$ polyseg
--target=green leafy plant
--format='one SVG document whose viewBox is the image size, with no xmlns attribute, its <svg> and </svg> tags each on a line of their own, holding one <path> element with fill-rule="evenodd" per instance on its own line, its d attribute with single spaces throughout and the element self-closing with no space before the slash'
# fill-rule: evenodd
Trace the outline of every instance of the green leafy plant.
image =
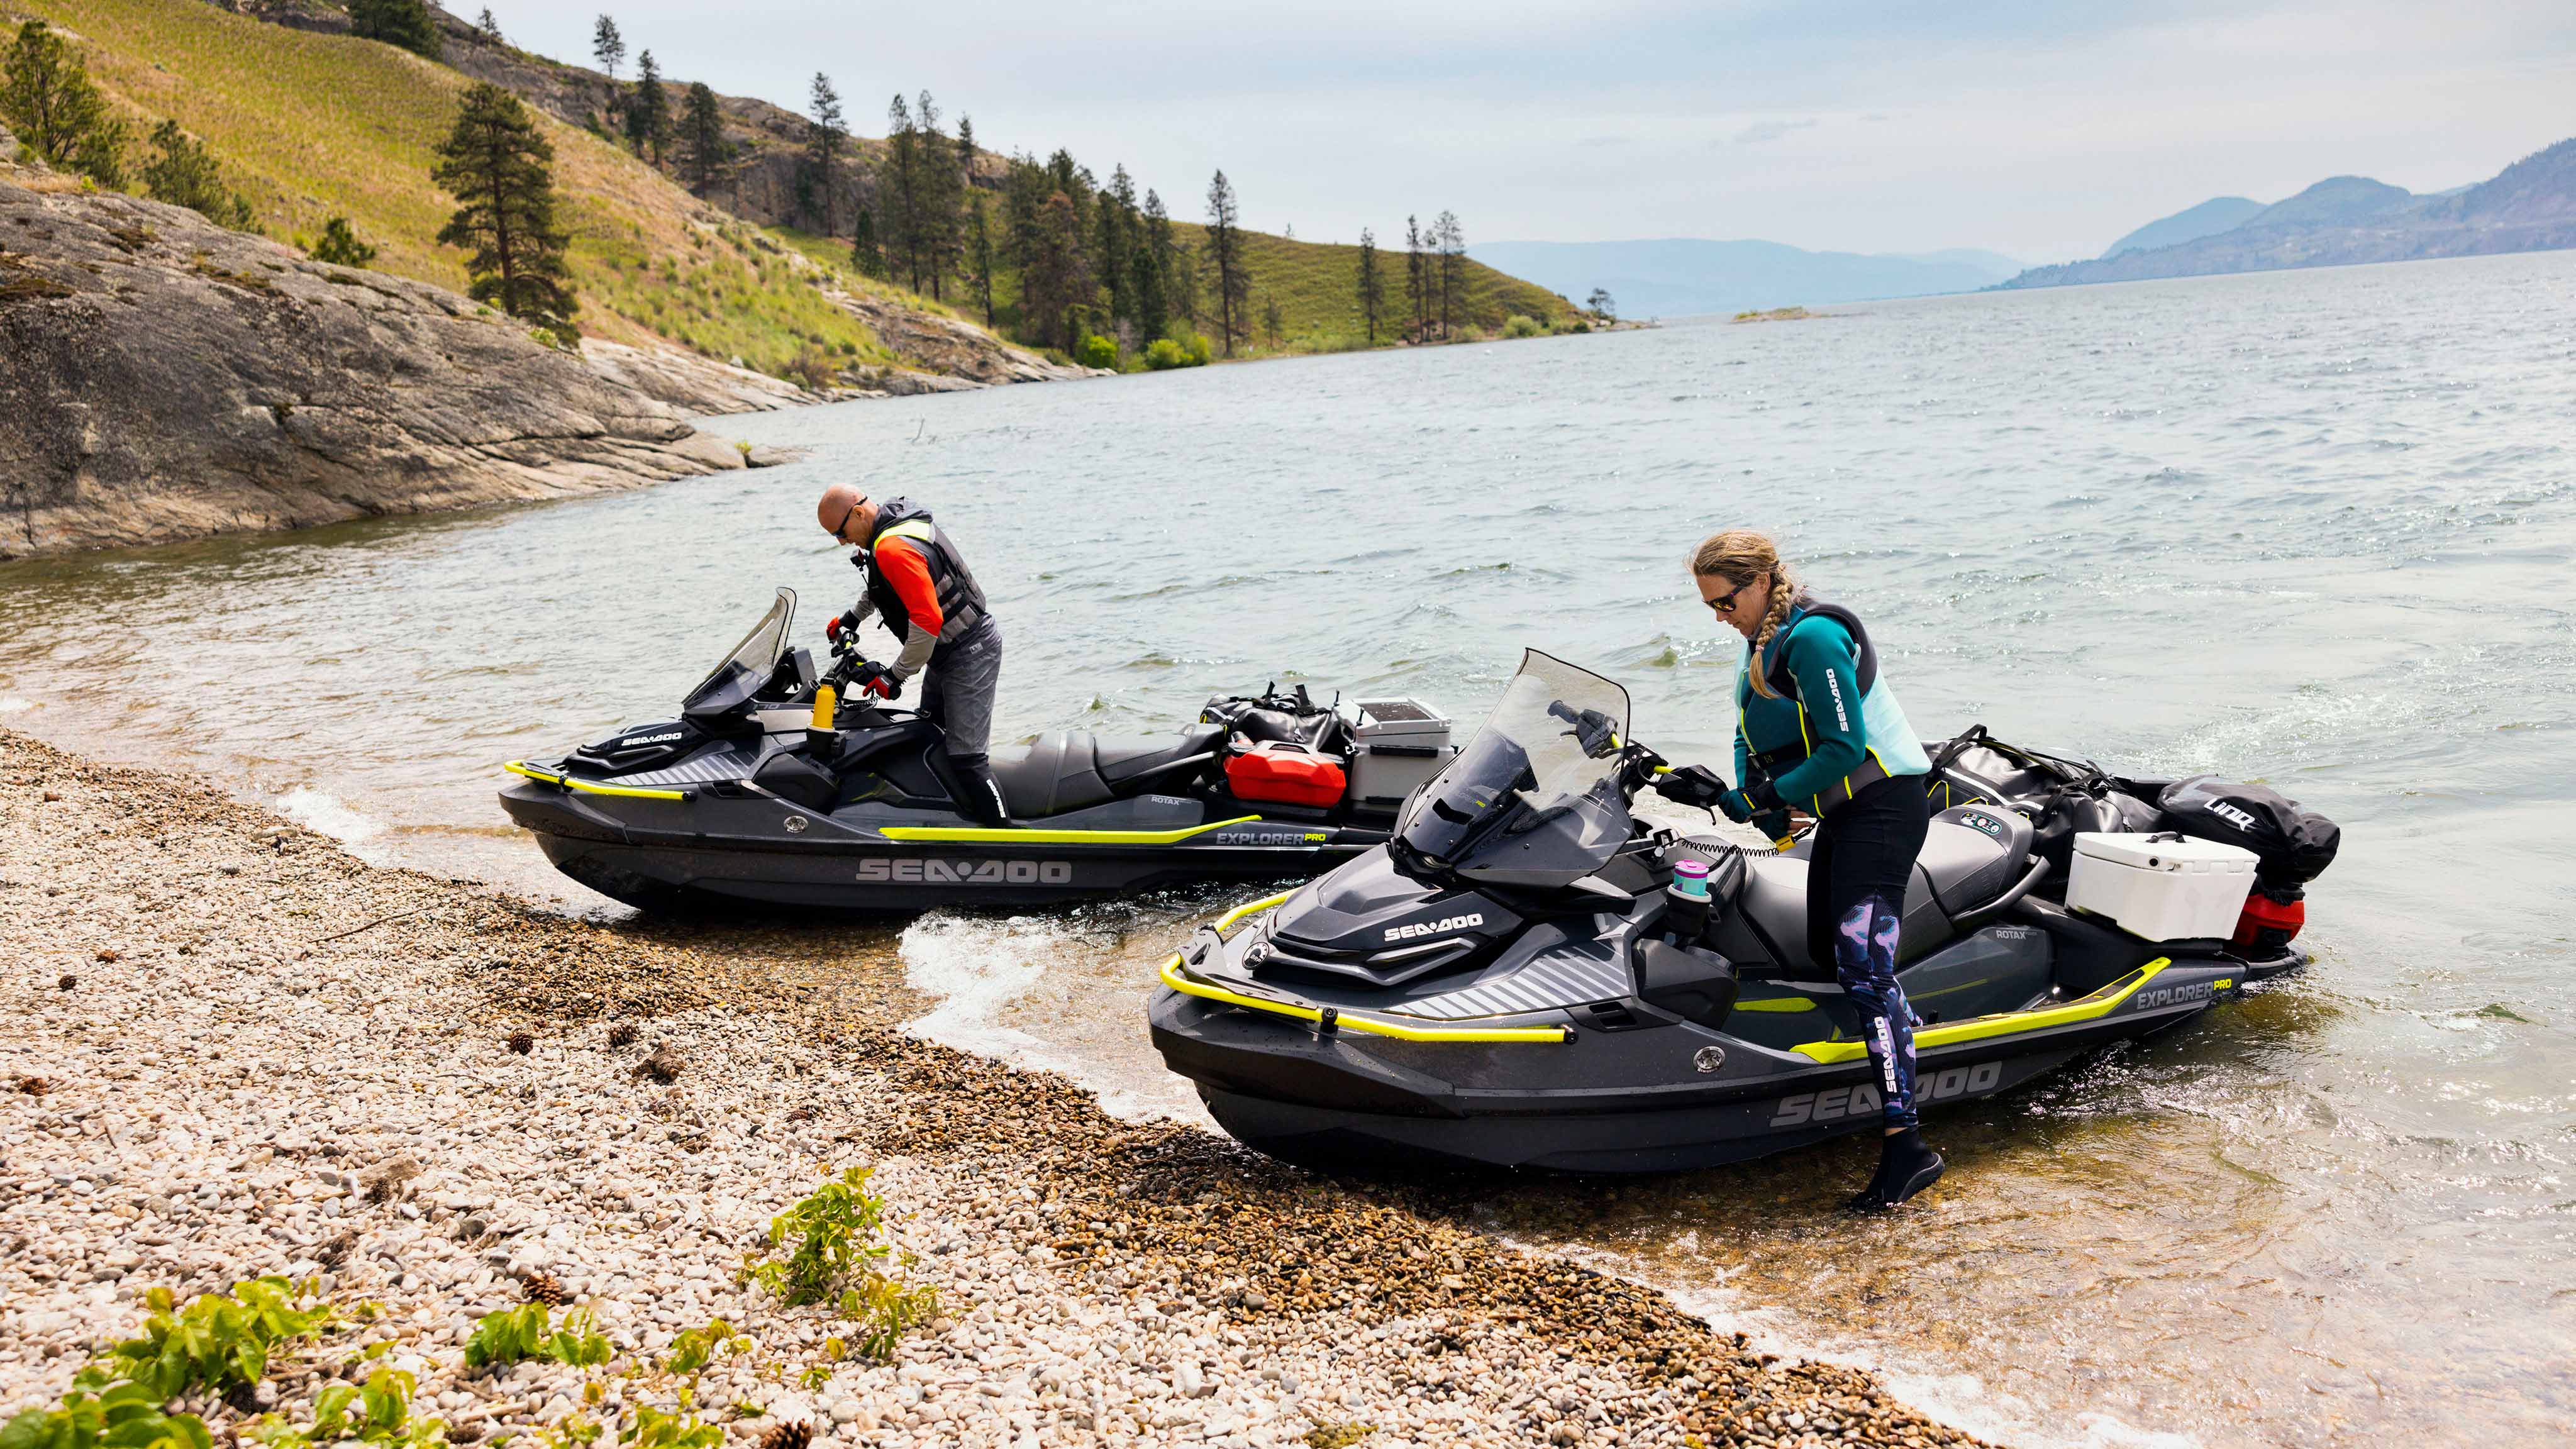
<svg viewBox="0 0 2576 1449">
<path fill-rule="evenodd" d="M 465 1357 L 469 1368 L 508 1364 L 535 1358 L 577 1367 L 594 1367 L 606 1364 L 614 1352 L 611 1344 L 597 1329 L 595 1316 L 585 1308 L 568 1313 L 560 1328 L 552 1325 L 548 1308 L 544 1304 L 530 1303 L 484 1315 L 466 1344 Z"/>
<path fill-rule="evenodd" d="M 667 1413 L 645 1405 L 638 1405 L 632 1417 L 620 1435 L 620 1443 L 633 1449 L 719 1449 L 725 1439 L 722 1426 L 703 1423 L 695 1416 L 683 1413 Z"/>
<path fill-rule="evenodd" d="M 684 1331 L 674 1339 L 670 1354 L 663 1362 L 663 1372 L 683 1376 L 697 1373 L 717 1352 L 735 1356 L 752 1348 L 752 1342 L 747 1336 L 739 1335 L 725 1319 L 713 1318 L 705 1328 Z"/>
<path fill-rule="evenodd" d="M 1503 332 L 1504 337 L 1512 339 L 1523 339 L 1546 335 L 1548 330 L 1545 324 L 1535 318 L 1522 314 L 1513 314 L 1506 321 Z"/>
<path fill-rule="evenodd" d="M 317 1301 L 317 1286 L 309 1280 L 299 1285 L 277 1275 L 238 1283 L 230 1294 L 201 1294 L 179 1309 L 169 1289 L 156 1286 L 145 1295 L 150 1312 L 140 1336 L 114 1346 L 105 1363 L 113 1377 L 129 1379 L 162 1401 L 202 1388 L 225 1389 L 255 1382 L 263 1376 L 273 1346 L 311 1336 L 334 1320 L 330 1306 Z"/>
<path fill-rule="evenodd" d="M 327 221 L 323 232 L 308 250 L 308 255 L 318 262 L 356 268 L 368 267 L 377 256 L 377 248 L 360 239 L 346 216 L 332 216 Z"/>
<path fill-rule="evenodd" d="M 303 1449 L 349 1440 L 401 1449 L 437 1449 L 445 1443 L 445 1424 L 439 1419 L 413 1419 L 409 1404 L 417 1386 L 411 1373 L 389 1368 L 376 1368 L 362 1386 L 334 1382 L 315 1395 L 313 1423 L 300 1429 L 286 1424 L 275 1415 L 264 1415 L 249 1428 L 249 1436 L 271 1449 Z"/>
<path fill-rule="evenodd" d="M 756 1259 L 746 1265 L 746 1277 L 794 1306 L 829 1301 L 862 1328 L 857 1347 L 869 1357 L 884 1358 L 907 1329 L 937 1313 L 936 1290 L 908 1286 L 887 1275 L 878 1264 L 892 1252 L 882 1239 L 884 1202 L 865 1188 L 872 1169 L 851 1166 L 771 1221 L 770 1245 L 786 1254 Z"/>
<path fill-rule="evenodd" d="M 884 1201 L 865 1188 L 873 1169 L 852 1166 L 773 1219 L 768 1238 L 773 1249 L 787 1249 L 786 1256 L 758 1259 L 749 1266 L 750 1279 L 795 1306 L 825 1301 L 846 1277 L 890 1251 L 876 1239 L 882 1228 Z"/>
<path fill-rule="evenodd" d="M 1117 343 L 1111 338 L 1094 334 L 1083 337 L 1075 353 L 1076 360 L 1086 367 L 1109 369 L 1117 366 Z"/>
<path fill-rule="evenodd" d="M 25 1410 L 0 1427 L 0 1449 L 211 1449 L 211 1436 L 198 1416 L 163 1412 L 166 1396 L 133 1381 L 112 1382 L 104 1370 L 94 1366 L 82 1370 L 58 1408 Z"/>
<path fill-rule="evenodd" d="M 912 1327 L 937 1315 L 939 1304 L 936 1290 L 925 1286 L 909 1286 L 872 1269 L 864 1274 L 865 1282 L 842 1293 L 838 1306 L 842 1315 L 861 1326 L 856 1347 L 863 1356 L 880 1360 L 890 1358 L 897 1340 Z"/>
</svg>

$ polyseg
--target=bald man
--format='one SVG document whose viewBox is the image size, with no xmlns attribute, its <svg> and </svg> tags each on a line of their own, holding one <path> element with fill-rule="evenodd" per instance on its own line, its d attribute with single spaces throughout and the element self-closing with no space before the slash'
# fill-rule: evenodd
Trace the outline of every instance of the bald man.
<svg viewBox="0 0 2576 1449">
<path fill-rule="evenodd" d="M 961 813 L 991 828 L 1006 824 L 1006 806 L 988 764 L 990 726 L 1002 657 L 1002 635 L 966 562 L 926 510 L 900 497 L 877 502 L 852 485 L 832 484 L 818 501 L 817 522 L 839 541 L 855 546 L 868 582 L 860 602 L 826 626 L 835 641 L 875 615 L 902 644 L 898 658 L 856 682 L 881 698 L 898 698 L 909 680 L 921 677 L 921 711 L 941 727 Z"/>
</svg>

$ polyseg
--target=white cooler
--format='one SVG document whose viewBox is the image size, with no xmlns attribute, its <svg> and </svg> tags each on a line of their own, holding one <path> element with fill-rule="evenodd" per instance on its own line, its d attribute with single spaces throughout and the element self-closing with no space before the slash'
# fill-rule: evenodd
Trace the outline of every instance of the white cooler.
<svg viewBox="0 0 2576 1449">
<path fill-rule="evenodd" d="M 2076 835 L 2066 902 L 2071 909 L 2104 918 L 2130 934 L 2153 941 L 2231 937 L 2255 879 L 2256 853 L 2238 846 L 2184 836 L 2175 832 L 2137 833 L 2080 832 Z"/>
</svg>

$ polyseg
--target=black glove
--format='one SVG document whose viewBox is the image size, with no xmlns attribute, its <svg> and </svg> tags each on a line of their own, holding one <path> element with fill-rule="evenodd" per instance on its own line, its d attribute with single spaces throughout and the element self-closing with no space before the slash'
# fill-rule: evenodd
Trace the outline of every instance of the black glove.
<svg viewBox="0 0 2576 1449">
<path fill-rule="evenodd" d="M 894 699 L 900 696 L 904 680 L 884 665 L 870 661 L 862 664 L 853 676 L 853 683 L 884 699 Z"/>
<path fill-rule="evenodd" d="M 1712 807 L 1730 788 L 1705 765 L 1689 765 L 1671 770 L 1654 780 L 1653 788 L 1666 798 L 1680 804 L 1703 809 Z"/>
<path fill-rule="evenodd" d="M 1750 823 L 1756 811 L 1745 791 L 1738 789 L 1728 789 L 1715 802 L 1717 809 L 1730 820 L 1739 823 Z"/>
</svg>

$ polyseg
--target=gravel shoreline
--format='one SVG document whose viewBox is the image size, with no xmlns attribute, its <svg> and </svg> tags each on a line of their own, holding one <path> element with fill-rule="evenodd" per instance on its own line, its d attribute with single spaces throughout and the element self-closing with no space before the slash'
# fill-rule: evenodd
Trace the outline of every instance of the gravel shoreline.
<svg viewBox="0 0 2576 1449">
<path fill-rule="evenodd" d="M 1763 1355 L 1640 1287 L 1470 1232 L 1431 1190 L 1331 1184 L 1182 1125 L 1120 1123 L 1075 1085 L 906 1037 L 889 1025 L 918 1009 L 899 984 L 852 981 L 788 932 L 588 923 L 551 916 L 479 886 L 362 864 L 325 839 L 189 779 L 100 765 L 0 730 L 0 1011 L 0 1416 L 57 1402 L 86 1357 L 135 1331 L 156 1284 L 188 1297 L 264 1272 L 320 1276 L 334 1301 L 382 1308 L 276 1360 L 256 1392 L 200 1405 L 219 1444 L 264 1406 L 305 1423 L 315 1393 L 378 1362 L 409 1370 L 454 1443 L 530 1434 L 576 1413 L 614 1426 L 640 1406 L 671 1408 L 690 1385 L 658 1367 L 675 1335 L 721 1316 L 750 1344 L 696 1376 L 696 1409 L 741 1443 L 801 1420 L 829 1445 L 1344 1444 L 1365 1445 L 1946 1445 L 1978 1442 L 1894 1402 L 1862 1371 Z M 829 1307 L 790 1308 L 737 1276 L 773 1216 L 852 1164 L 873 1166 L 906 1279 L 938 1290 L 941 1315 L 902 1338 L 888 1362 L 832 1361 L 824 1340 L 847 1330 Z M 467 1371 L 461 1348 L 477 1316 L 519 1303 L 532 1273 L 593 1311 L 618 1355 L 605 1367 Z"/>
</svg>

